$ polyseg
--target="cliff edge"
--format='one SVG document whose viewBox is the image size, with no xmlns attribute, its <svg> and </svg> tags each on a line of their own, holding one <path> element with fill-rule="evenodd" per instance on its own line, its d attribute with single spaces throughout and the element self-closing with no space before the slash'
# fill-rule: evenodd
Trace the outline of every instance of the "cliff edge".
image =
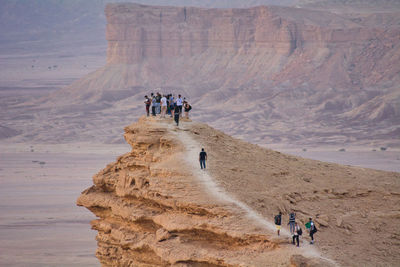
<svg viewBox="0 0 400 267">
<path fill-rule="evenodd" d="M 330 164 L 289 156 L 234 139 L 204 124 L 187 122 L 178 128 L 170 121 L 143 117 L 136 123 L 125 128 L 125 139 L 132 147 L 132 151 L 122 156 L 93 177 L 93 186 L 82 192 L 76 204 L 86 207 L 98 217 L 91 225 L 97 232 L 98 249 L 96 254 L 103 266 L 307 266 L 358 265 L 377 263 L 393 264 L 399 261 L 399 237 L 396 228 L 400 219 L 400 212 L 396 206 L 400 199 L 400 174 Z M 282 210 L 284 229 L 287 221 L 287 212 L 293 209 L 297 214 L 297 220 L 303 227 L 308 217 L 313 217 L 319 227 L 316 246 L 309 245 L 306 232 L 299 248 L 294 247 L 286 230 L 277 238 L 272 221 L 273 215 Z M 203 146 L 209 155 L 207 172 L 199 169 L 198 162 L 198 153 Z"/>
</svg>

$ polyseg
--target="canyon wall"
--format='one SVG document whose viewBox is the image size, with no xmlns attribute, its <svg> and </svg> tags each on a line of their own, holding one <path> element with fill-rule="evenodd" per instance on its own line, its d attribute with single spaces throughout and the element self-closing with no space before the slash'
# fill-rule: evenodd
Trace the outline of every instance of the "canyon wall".
<svg viewBox="0 0 400 267">
<path fill-rule="evenodd" d="M 228 71 L 235 73 L 242 71 L 242 80 L 254 79 L 255 69 L 252 65 L 257 64 L 257 71 L 261 74 L 267 74 L 277 83 L 295 79 L 311 82 L 317 78 L 310 75 L 316 69 L 322 74 L 326 84 L 335 82 L 334 87 L 355 86 L 369 86 L 374 85 L 382 80 L 387 81 L 397 78 L 400 70 L 399 64 L 395 64 L 399 57 L 387 58 L 398 53 L 400 31 L 398 27 L 379 24 L 365 26 L 366 22 L 350 19 L 327 12 L 306 10 L 286 7 L 267 7 L 263 6 L 245 9 L 207 9 L 188 7 L 158 7 L 129 4 L 109 4 L 106 9 L 107 24 L 106 37 L 108 41 L 108 49 L 107 62 L 113 64 L 142 64 L 147 61 L 157 69 L 157 64 L 173 65 L 181 70 L 186 67 L 185 60 L 194 63 L 202 58 L 213 59 L 216 70 L 229 65 Z M 273 57 L 278 65 L 270 73 L 257 62 L 251 62 L 255 55 L 268 62 L 267 54 Z M 188 80 L 195 74 L 203 74 L 201 67 L 198 72 L 188 72 Z M 168 73 L 167 66 L 163 70 Z M 242 69 L 243 64 L 248 69 Z M 244 84 L 239 82 L 235 86 Z"/>
<path fill-rule="evenodd" d="M 61 107 L 60 114 L 78 109 L 90 110 L 108 109 L 112 115 L 130 105 L 135 112 L 130 112 L 135 120 L 142 112 L 142 100 L 144 95 L 154 92 L 182 94 L 192 103 L 195 118 L 235 136 L 260 144 L 273 143 L 304 145 L 333 145 L 350 143 L 359 145 L 399 147 L 400 109 L 400 14 L 395 10 L 391 13 L 359 14 L 337 14 L 299 8 L 262 6 L 242 9 L 211 9 L 188 7 L 167 7 L 120 3 L 106 5 L 107 24 L 106 37 L 108 41 L 107 64 L 103 67 L 50 96 L 47 100 L 48 107 Z M 66 107 L 65 99 L 69 100 Z"/>
</svg>

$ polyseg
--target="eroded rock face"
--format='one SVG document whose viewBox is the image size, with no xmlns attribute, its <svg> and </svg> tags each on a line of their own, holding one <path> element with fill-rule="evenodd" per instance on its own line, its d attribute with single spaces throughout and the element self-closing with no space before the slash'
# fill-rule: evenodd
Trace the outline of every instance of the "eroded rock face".
<svg viewBox="0 0 400 267">
<path fill-rule="evenodd" d="M 244 9 L 207 9 L 188 7 L 162 7 L 131 4 L 109 4 L 106 9 L 107 25 L 106 37 L 109 43 L 107 61 L 114 64 L 140 64 L 146 62 L 155 69 L 161 69 L 164 76 L 168 77 L 168 67 L 163 65 L 173 64 L 175 68 L 186 68 L 184 60 L 197 61 L 203 56 L 205 60 L 214 61 L 216 71 L 215 75 L 220 75 L 223 70 L 218 64 L 225 66 L 228 61 L 233 61 L 225 71 L 240 72 L 244 80 L 254 79 L 254 72 L 272 74 L 271 79 L 277 84 L 290 80 L 293 86 L 299 86 L 305 82 L 310 82 L 337 87 L 361 87 L 374 85 L 384 80 L 389 81 L 397 76 L 400 65 L 395 63 L 398 58 L 400 29 L 392 24 L 383 23 L 382 19 L 370 17 L 357 20 L 348 17 L 335 15 L 329 12 L 315 11 L 285 7 L 269 7 L 263 6 Z M 261 62 L 253 62 L 255 55 L 275 65 L 268 73 Z M 394 20 L 399 19 L 394 14 L 387 14 Z M 315 76 L 316 69 L 322 77 Z M 235 80 L 237 87 L 243 83 Z M 249 68 L 240 68 L 246 64 Z"/>
<path fill-rule="evenodd" d="M 94 213 L 99 219 L 92 221 L 92 228 L 98 231 L 97 239 L 98 245 L 96 254 L 103 266 L 239 266 L 252 266 L 250 264 L 283 262 L 288 260 L 274 257 L 279 249 L 279 241 L 273 241 L 271 237 L 250 224 L 230 206 L 215 200 L 202 190 L 185 165 L 180 154 L 184 149 L 178 141 L 174 139 L 165 127 L 160 127 L 143 121 L 125 128 L 125 139 L 132 147 L 132 151 L 118 158 L 116 162 L 109 165 L 93 177 L 93 186 L 82 192 L 77 202 L 79 206 L 84 206 Z M 266 260 L 264 255 L 269 255 L 270 259 Z"/>
<path fill-rule="evenodd" d="M 135 111 L 129 114 L 136 120 L 143 111 L 142 97 L 152 92 L 183 94 L 193 105 L 192 115 L 196 118 L 230 134 L 259 144 L 332 145 L 347 143 L 357 145 L 379 146 L 384 142 L 393 147 L 399 147 L 397 130 L 400 123 L 400 75 L 400 13 L 352 14 L 336 14 L 299 8 L 261 6 L 247 9 L 208 9 L 188 7 L 166 7 L 119 3 L 108 5 L 106 9 L 108 50 L 107 55 L 108 64 L 67 87 L 56 92 L 47 99 L 49 106 L 65 106 L 66 98 L 78 108 L 108 109 L 112 105 L 116 112 L 129 103 Z M 107 125 L 113 124 L 115 128 L 126 124 L 117 125 L 115 120 L 105 118 Z M 72 110 L 68 103 L 67 111 Z"/>
<path fill-rule="evenodd" d="M 91 210 L 99 219 L 92 221 L 92 227 L 98 231 L 98 245 L 97 256 L 104 266 L 327 266 L 340 264 L 344 266 L 395 264 L 399 261 L 397 227 L 400 217 L 395 207 L 400 198 L 400 174 L 320 162 L 283 154 L 235 139 L 204 124 L 184 121 L 177 129 L 171 119 L 142 118 L 139 122 L 125 128 L 125 139 L 132 147 L 132 151 L 122 156 L 93 177 L 93 186 L 83 192 L 77 203 Z M 299 248 L 292 245 L 290 236 L 287 232 L 288 214 L 291 210 L 296 213 L 296 219 L 303 231 Z M 308 244 L 310 240 L 304 224 L 312 217 L 318 228 L 314 246 Z M 202 146 L 208 152 L 207 171 L 198 170 L 198 152 Z M 275 228 L 271 222 L 278 211 L 283 213 L 282 235 L 277 237 Z M 210 180 L 204 179 L 209 174 Z"/>
</svg>

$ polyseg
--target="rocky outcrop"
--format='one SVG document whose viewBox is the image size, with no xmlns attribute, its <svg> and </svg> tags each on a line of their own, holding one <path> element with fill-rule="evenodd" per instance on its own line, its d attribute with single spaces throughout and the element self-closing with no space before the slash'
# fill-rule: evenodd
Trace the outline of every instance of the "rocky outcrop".
<svg viewBox="0 0 400 267">
<path fill-rule="evenodd" d="M 85 206 L 99 218 L 92 222 L 92 228 L 98 231 L 97 239 L 98 247 L 96 254 L 103 266 L 261 266 L 283 264 L 289 264 L 291 255 L 301 253 L 302 250 L 292 250 L 286 239 L 273 238 L 273 232 L 261 224 L 256 222 L 238 207 L 209 192 L 187 164 L 185 160 L 187 149 L 179 139 L 184 137 L 170 125 L 146 119 L 142 119 L 137 123 L 125 128 L 125 139 L 132 147 L 132 151 L 118 158 L 116 162 L 109 165 L 93 177 L 93 186 L 82 192 L 77 202 L 81 206 Z M 312 261 L 320 264 L 325 261 L 317 258 Z M 307 256 L 306 261 L 311 261 Z"/>
</svg>

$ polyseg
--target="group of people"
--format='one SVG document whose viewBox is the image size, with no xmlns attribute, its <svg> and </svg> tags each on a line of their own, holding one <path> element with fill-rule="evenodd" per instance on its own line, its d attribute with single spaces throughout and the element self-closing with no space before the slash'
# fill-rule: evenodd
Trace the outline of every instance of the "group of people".
<svg viewBox="0 0 400 267">
<path fill-rule="evenodd" d="M 186 101 L 185 97 L 182 97 L 179 93 L 178 97 L 175 97 L 171 94 L 166 94 L 162 95 L 158 92 L 155 94 L 151 93 L 150 97 L 146 95 L 144 104 L 145 102 L 147 116 L 150 116 L 150 110 L 153 117 L 160 113 L 160 118 L 165 118 L 167 114 L 174 118 L 175 121 L 178 127 L 179 125 L 179 118 L 183 116 L 187 119 L 189 119 L 189 112 L 192 108 L 190 104 Z"/>
<path fill-rule="evenodd" d="M 297 244 L 297 247 L 299 247 L 300 239 L 299 241 L 301 234 L 302 236 L 302 229 L 298 223 L 296 221 L 296 214 L 292 211 L 289 215 L 289 221 L 288 223 L 292 237 L 292 244 Z M 309 220 L 305 225 L 305 226 L 309 233 L 311 239 L 310 244 L 314 244 L 314 235 L 317 231 L 317 229 L 314 222 L 313 222 L 312 218 L 309 218 Z M 274 217 L 274 219 L 277 231 L 278 236 L 280 235 L 280 231 L 282 222 L 282 212 L 278 212 L 280 213 Z"/>
</svg>

